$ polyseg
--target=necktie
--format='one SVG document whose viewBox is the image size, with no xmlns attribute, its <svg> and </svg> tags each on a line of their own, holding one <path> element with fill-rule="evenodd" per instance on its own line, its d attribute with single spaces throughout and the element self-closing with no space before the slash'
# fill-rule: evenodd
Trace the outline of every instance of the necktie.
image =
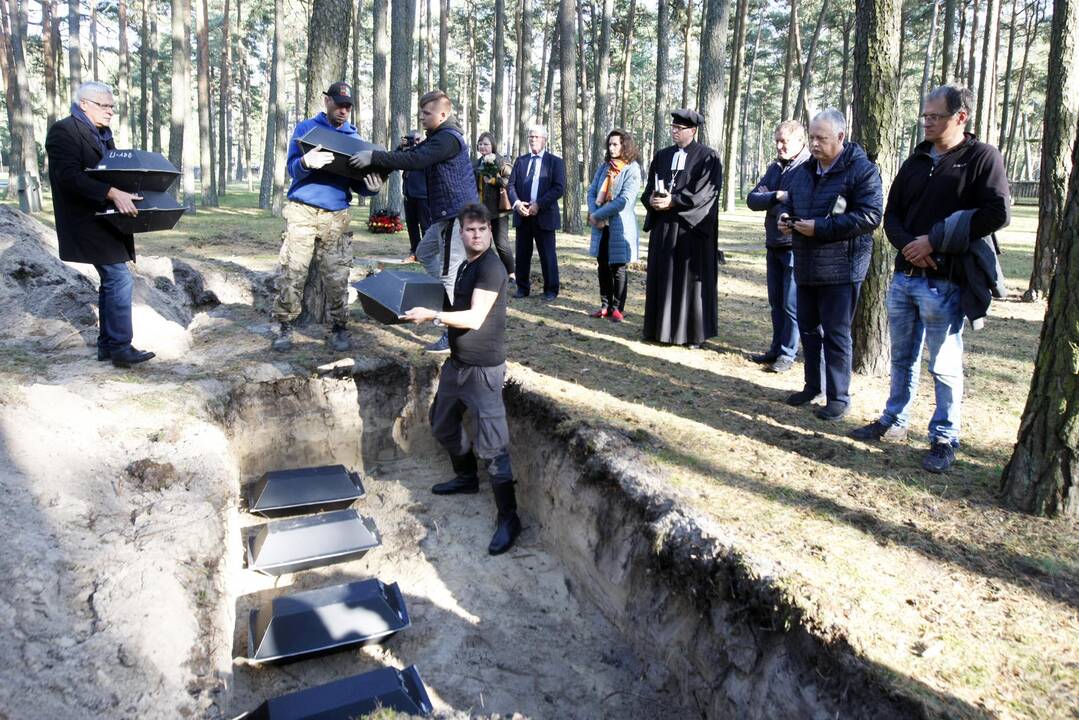
<svg viewBox="0 0 1079 720">
<path fill-rule="evenodd" d="M 540 157 L 536 155 L 532 155 L 530 161 L 528 171 L 526 177 L 526 179 L 530 184 L 534 177 L 535 170 L 539 163 Z"/>
</svg>

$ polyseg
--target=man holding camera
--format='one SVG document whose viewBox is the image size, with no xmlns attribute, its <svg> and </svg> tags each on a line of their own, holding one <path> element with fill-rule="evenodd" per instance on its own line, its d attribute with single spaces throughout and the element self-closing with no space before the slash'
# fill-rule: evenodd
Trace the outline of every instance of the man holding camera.
<svg viewBox="0 0 1079 720">
<path fill-rule="evenodd" d="M 333 162 L 333 155 L 319 145 L 304 154 L 299 143 L 300 138 L 318 125 L 358 138 L 357 130 L 348 120 L 353 104 L 351 88 L 346 82 L 334 82 L 323 95 L 325 112 L 297 124 L 288 146 L 287 167 L 292 180 L 283 214 L 286 224 L 280 255 L 281 268 L 278 280 L 278 292 L 272 308 L 272 319 L 280 325 L 271 345 L 274 351 L 286 351 L 292 347 L 292 323 L 301 313 L 304 288 L 312 259 L 317 257 L 325 289 L 329 314 L 333 323 L 330 345 L 336 352 L 348 351 L 352 343 L 347 330 L 348 310 L 348 282 L 352 259 L 349 207 L 353 190 L 365 195 L 376 195 L 382 183 L 382 178 L 372 172 L 359 182 L 321 169 Z"/>
<path fill-rule="evenodd" d="M 671 136 L 675 144 L 657 152 L 651 163 L 642 200 L 647 210 L 644 230 L 650 231 L 643 333 L 643 340 L 682 345 L 695 350 L 707 339 L 717 334 L 718 299 L 717 294 L 718 264 L 718 195 L 722 174 L 721 158 L 714 149 L 696 141 L 697 129 L 704 121 L 703 116 L 690 108 L 672 111 Z"/>
<path fill-rule="evenodd" d="M 508 275 L 496 252 L 491 249 L 492 240 L 491 217 L 484 205 L 476 203 L 464 206 L 459 212 L 460 238 L 464 259 L 456 273 L 452 310 L 442 312 L 420 307 L 409 309 L 403 317 L 414 323 L 429 321 L 448 327 L 450 357 L 442 366 L 438 388 L 431 412 L 432 432 L 449 453 L 456 477 L 432 487 L 432 492 L 439 495 L 478 493 L 477 454 L 486 463 L 498 512 L 496 530 L 488 548 L 490 555 L 498 555 L 509 550 L 521 529 L 515 498 L 514 483 L 508 450 L 509 434 L 502 394 L 506 368 L 504 346 Z M 466 410 L 471 410 L 477 422 L 477 438 L 471 443 L 464 429 L 463 417 Z"/>
</svg>

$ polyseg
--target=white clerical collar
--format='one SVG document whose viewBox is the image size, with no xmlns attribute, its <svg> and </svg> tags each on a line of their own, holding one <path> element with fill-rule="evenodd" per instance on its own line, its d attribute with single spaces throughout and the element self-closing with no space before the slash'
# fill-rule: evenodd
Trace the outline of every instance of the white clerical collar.
<svg viewBox="0 0 1079 720">
<path fill-rule="evenodd" d="M 672 173 L 684 170 L 687 157 L 687 153 L 685 149 L 679 148 L 672 157 L 671 168 Z"/>
</svg>

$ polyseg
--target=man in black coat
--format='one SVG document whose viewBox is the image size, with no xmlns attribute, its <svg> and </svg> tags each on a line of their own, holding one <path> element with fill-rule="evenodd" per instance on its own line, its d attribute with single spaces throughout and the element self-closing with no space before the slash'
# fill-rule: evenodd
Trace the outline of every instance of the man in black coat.
<svg viewBox="0 0 1079 720">
<path fill-rule="evenodd" d="M 530 295 L 530 270 L 534 243 L 538 250 L 544 287 L 544 299 L 549 301 L 558 296 L 560 282 L 555 245 L 555 232 L 562 227 L 558 202 L 563 196 L 565 184 L 565 168 L 563 159 L 546 150 L 548 135 L 545 126 L 537 125 L 530 128 L 528 134 L 529 153 L 516 158 L 508 181 L 507 192 L 514 209 L 513 220 L 516 231 L 516 299 Z"/>
<path fill-rule="evenodd" d="M 47 132 L 46 145 L 60 258 L 65 261 L 93 264 L 100 278 L 99 299 L 99 333 L 97 341 L 97 357 L 99 361 L 111 360 L 116 367 L 127 367 L 153 358 L 155 353 L 136 350 L 131 344 L 133 334 L 131 306 L 133 280 L 125 263 L 136 260 L 133 235 L 121 232 L 96 214 L 108 208 L 110 203 L 121 213 L 134 216 L 139 213 L 133 202 L 142 198 L 120 190 L 92 178 L 85 170 L 97 166 L 106 151 L 115 147 L 109 127 L 116 104 L 111 88 L 100 82 L 86 82 L 79 86 L 70 116 L 55 123 Z"/>
</svg>

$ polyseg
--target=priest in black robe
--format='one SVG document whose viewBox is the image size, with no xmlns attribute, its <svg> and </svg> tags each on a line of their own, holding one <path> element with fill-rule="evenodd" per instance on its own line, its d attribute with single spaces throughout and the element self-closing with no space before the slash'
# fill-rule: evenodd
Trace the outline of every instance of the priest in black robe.
<svg viewBox="0 0 1079 720">
<path fill-rule="evenodd" d="M 672 112 L 671 136 L 675 144 L 657 152 L 650 165 L 642 201 L 647 211 L 644 228 L 649 233 L 643 340 L 698 348 L 707 339 L 717 334 L 718 220 L 718 195 L 723 170 L 718 152 L 696 141 L 698 127 L 705 119 L 694 110 L 680 109 Z"/>
</svg>

